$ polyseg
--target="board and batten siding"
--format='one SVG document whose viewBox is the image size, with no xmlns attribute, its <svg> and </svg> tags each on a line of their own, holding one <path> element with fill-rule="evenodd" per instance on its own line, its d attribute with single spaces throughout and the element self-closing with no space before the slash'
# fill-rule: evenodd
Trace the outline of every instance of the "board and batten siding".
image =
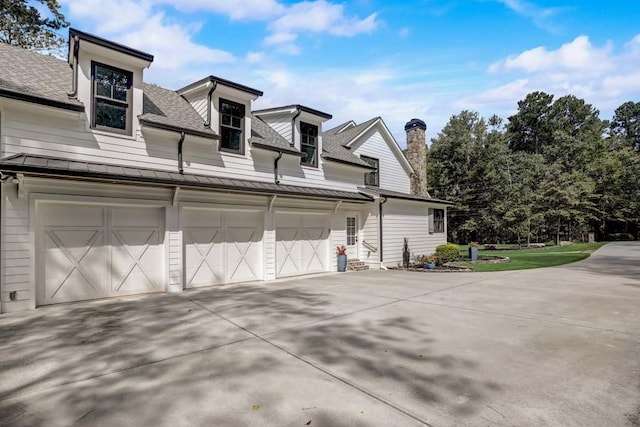
<svg viewBox="0 0 640 427">
<path fill-rule="evenodd" d="M 412 260 L 415 255 L 426 255 L 434 253 L 437 246 L 446 242 L 446 233 L 429 233 L 429 208 L 434 208 L 427 203 L 390 199 L 383 205 L 383 264 L 387 266 L 394 266 L 402 262 L 402 255 L 404 238 L 408 238 L 408 244 Z"/>
<path fill-rule="evenodd" d="M 77 160 L 164 170 L 177 171 L 177 143 L 180 135 L 156 130 L 145 130 L 143 135 L 136 138 L 86 130 L 83 116 L 68 113 L 46 114 L 45 110 L 34 107 L 44 113 L 38 115 L 38 120 L 34 120 L 33 112 L 28 109 L 3 109 L 2 157 L 23 153 L 65 158 Z M 225 154 L 218 151 L 217 142 L 187 135 L 184 146 L 184 169 L 186 173 L 232 177 L 240 179 L 273 182 L 273 153 L 253 155 L 253 151 L 249 149 L 246 155 Z M 321 168 L 309 168 L 300 166 L 298 156 L 285 156 L 279 164 L 280 180 L 282 184 L 327 188 L 336 190 L 355 191 L 361 183 L 361 172 L 326 172 Z"/>
<path fill-rule="evenodd" d="M 358 156 L 365 155 L 379 160 L 379 182 L 380 188 L 406 193 L 410 193 L 410 177 L 378 129 L 375 127 L 353 143 L 352 148 L 353 153 Z"/>
</svg>

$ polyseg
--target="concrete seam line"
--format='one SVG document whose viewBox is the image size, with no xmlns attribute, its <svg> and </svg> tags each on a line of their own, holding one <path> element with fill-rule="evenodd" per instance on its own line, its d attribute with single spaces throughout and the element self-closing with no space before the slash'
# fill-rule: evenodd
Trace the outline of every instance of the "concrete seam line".
<svg viewBox="0 0 640 427">
<path fill-rule="evenodd" d="M 256 339 L 257 337 L 253 336 L 231 342 L 226 343 L 197 350 L 191 352 L 178 354 L 164 358 L 136 365 L 113 370 L 99 374 L 89 376 L 44 387 L 17 393 L 0 397 L 0 401 L 2 401 L 22 396 L 40 393 L 41 392 L 66 386 L 90 380 L 124 372 L 143 367 L 149 366 L 167 361 L 205 352 L 219 349 L 228 346 Z"/>
<path fill-rule="evenodd" d="M 252 335 L 265 343 L 283 352 L 321 372 L 350 387 L 359 391 L 362 393 L 416 421 L 429 427 L 433 427 L 431 424 L 415 415 L 403 408 L 376 395 L 338 375 L 333 373 L 327 369 L 317 365 L 310 361 L 290 351 L 283 347 L 278 345 L 259 335 L 208 308 L 200 303 L 185 296 L 186 299 L 199 306 L 203 309 Z M 392 304 L 388 302 L 386 305 Z"/>
<path fill-rule="evenodd" d="M 583 325 L 555 320 L 543 319 L 534 317 L 522 316 L 505 313 L 494 312 L 486 310 L 482 310 L 465 307 L 442 304 L 424 301 L 409 300 L 409 302 L 420 304 L 436 306 L 446 308 L 458 309 L 468 311 L 493 315 L 524 320 L 538 321 L 586 329 L 599 331 L 602 332 L 611 332 L 635 337 L 640 336 L 640 334 L 616 330 Z"/>
</svg>

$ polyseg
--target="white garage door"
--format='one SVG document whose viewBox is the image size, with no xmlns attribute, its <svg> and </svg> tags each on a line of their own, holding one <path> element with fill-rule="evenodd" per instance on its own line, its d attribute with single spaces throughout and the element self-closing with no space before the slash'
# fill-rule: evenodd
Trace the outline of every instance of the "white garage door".
<svg viewBox="0 0 640 427">
<path fill-rule="evenodd" d="M 281 277 L 327 271 L 329 266 L 328 259 L 329 215 L 317 214 L 277 213 L 276 218 L 276 257 L 277 277 Z"/>
<path fill-rule="evenodd" d="M 185 208 L 182 212 L 181 221 L 184 232 L 185 252 L 185 271 L 187 287 L 198 287 L 218 284 L 257 280 L 261 279 L 263 270 L 262 233 L 263 217 L 261 212 L 247 211 L 231 211 L 208 209 Z"/>
<path fill-rule="evenodd" d="M 112 207 L 54 203 L 41 203 L 38 208 L 38 305 L 49 304 L 151 292 L 164 291 L 163 258 L 162 236 L 163 232 L 162 210 L 158 208 L 138 207 Z"/>
</svg>

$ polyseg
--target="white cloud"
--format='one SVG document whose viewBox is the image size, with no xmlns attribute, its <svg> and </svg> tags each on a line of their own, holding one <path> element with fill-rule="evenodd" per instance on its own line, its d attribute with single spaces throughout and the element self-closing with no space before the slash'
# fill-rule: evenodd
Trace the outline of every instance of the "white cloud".
<svg viewBox="0 0 640 427">
<path fill-rule="evenodd" d="M 284 7 L 279 1 L 275 0 L 189 0 L 171 1 L 165 0 L 164 3 L 174 7 L 179 10 L 192 12 L 197 11 L 207 11 L 226 15 L 233 20 L 266 20 L 282 14 Z"/>
<path fill-rule="evenodd" d="M 297 2 L 287 8 L 283 14 L 268 26 L 272 34 L 265 38 L 265 44 L 270 45 L 281 44 L 292 44 L 300 33 L 326 33 L 337 36 L 350 37 L 363 33 L 370 33 L 378 27 L 377 14 L 373 13 L 363 19 L 356 17 L 349 17 L 345 15 L 344 5 L 332 3 L 322 0 Z"/>
<path fill-rule="evenodd" d="M 524 0 L 495 0 L 498 2 L 503 4 L 517 14 L 525 17 L 531 19 L 535 25 L 543 29 L 553 32 L 557 32 L 559 30 L 552 21 L 553 17 L 563 11 L 564 9 L 560 8 L 540 7 L 532 3 L 530 3 Z"/>
<path fill-rule="evenodd" d="M 261 62 L 265 59 L 265 54 L 262 52 L 250 52 L 246 54 L 245 59 L 247 63 L 251 64 L 255 64 Z"/>
<path fill-rule="evenodd" d="M 564 95 L 571 94 L 583 99 L 602 111 L 602 118 L 608 118 L 613 110 L 625 101 L 640 98 L 640 34 L 618 49 L 610 42 L 599 47 L 592 44 L 587 36 L 580 36 L 554 50 L 543 47 L 537 47 L 508 57 L 492 64 L 488 69 L 489 74 L 494 80 L 492 86 L 476 93 L 471 93 L 461 96 L 453 105 L 459 108 L 475 109 L 486 115 L 495 113 L 505 118 L 517 110 L 517 102 L 532 91 L 543 91 L 559 97 Z"/>
<path fill-rule="evenodd" d="M 516 55 L 511 55 L 505 59 L 494 63 L 489 68 L 489 72 L 510 71 L 523 71 L 527 72 L 556 71 L 561 70 L 574 72 L 578 70 L 591 74 L 604 72 L 610 70 L 613 65 L 610 57 L 612 50 L 612 45 L 608 44 L 601 48 L 597 48 L 592 45 L 588 37 L 583 35 L 575 38 L 572 42 L 564 44 L 557 50 L 548 51 L 545 47 L 538 47 L 528 50 Z"/>
<path fill-rule="evenodd" d="M 410 29 L 407 27 L 403 27 L 398 31 L 398 35 L 402 38 L 406 38 L 410 33 Z"/>
</svg>

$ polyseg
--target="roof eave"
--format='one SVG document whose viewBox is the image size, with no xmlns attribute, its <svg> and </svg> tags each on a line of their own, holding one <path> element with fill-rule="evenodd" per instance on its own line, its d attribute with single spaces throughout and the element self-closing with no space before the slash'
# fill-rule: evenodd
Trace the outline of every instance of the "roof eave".
<svg viewBox="0 0 640 427">
<path fill-rule="evenodd" d="M 16 100 L 33 103 L 45 106 L 61 109 L 77 112 L 84 112 L 85 108 L 84 105 L 64 102 L 22 93 L 12 91 L 4 89 L 0 89 L 0 97 L 2 97 Z"/>
<path fill-rule="evenodd" d="M 182 133 L 205 138 L 216 140 L 220 139 L 219 135 L 212 132 L 200 131 L 193 129 L 186 128 L 172 125 L 159 123 L 145 119 L 141 118 L 139 120 L 141 124 L 154 128 L 170 131 Z"/>
</svg>

